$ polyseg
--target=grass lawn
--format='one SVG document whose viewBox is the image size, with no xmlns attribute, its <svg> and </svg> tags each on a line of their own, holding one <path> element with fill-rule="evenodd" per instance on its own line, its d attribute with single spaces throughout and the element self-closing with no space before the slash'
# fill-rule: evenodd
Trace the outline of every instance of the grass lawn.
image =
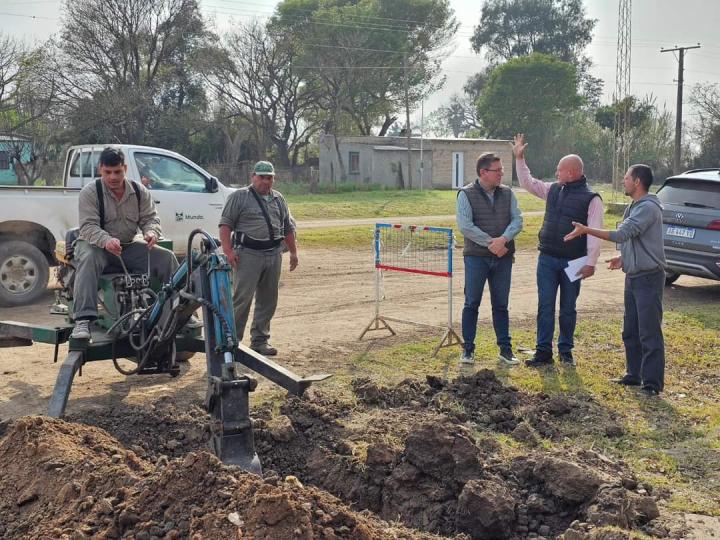
<svg viewBox="0 0 720 540">
<path fill-rule="evenodd" d="M 294 217 L 299 220 L 341 219 L 407 216 L 437 216 L 455 214 L 456 191 L 452 190 L 401 191 L 395 190 L 386 190 L 384 191 L 362 191 L 328 194 L 287 195 L 287 199 Z M 544 201 L 526 192 L 517 192 L 520 209 L 527 212 L 544 210 L 545 205 Z M 593 188 L 599 191 L 606 203 L 612 201 L 612 191 L 609 186 L 604 185 Z"/>
<path fill-rule="evenodd" d="M 669 489 L 672 493 L 667 506 L 678 511 L 720 515 L 720 397 L 716 352 L 720 349 L 720 313 L 714 305 L 700 305 L 697 300 L 671 298 L 666 303 L 666 389 L 660 398 L 647 398 L 638 391 L 621 387 L 608 380 L 624 373 L 624 351 L 621 338 L 622 308 L 612 313 L 580 313 L 575 353 L 578 364 L 576 369 L 557 366 L 538 370 L 520 366 L 509 369 L 498 364 L 492 329 L 487 320 L 482 322 L 476 345 L 476 368 L 493 368 L 504 383 L 530 393 L 560 394 L 576 398 L 615 420 L 623 428 L 620 436 L 591 435 L 576 419 L 563 428 L 563 438 L 559 441 L 544 441 L 543 447 L 592 449 L 616 460 L 623 460 L 640 479 L 660 489 Z M 424 379 L 425 375 L 445 375 L 452 379 L 460 373 L 457 348 L 442 349 L 435 359 L 430 356 L 436 340 L 429 339 L 381 349 L 379 344 L 356 358 L 347 373 L 339 373 L 327 383 L 343 391 L 352 377 L 361 374 L 386 385 L 393 385 L 408 377 Z M 534 342 L 534 324 L 512 322 L 515 344 L 530 345 Z M 498 442 L 502 444 L 521 444 L 497 433 Z"/>
<path fill-rule="evenodd" d="M 298 230 L 298 240 L 301 248 L 362 248 L 372 249 L 374 229 L 373 225 L 357 225 L 345 227 L 328 227 Z M 542 215 L 524 216 L 524 229 L 516 239 L 516 249 L 534 249 L 537 245 L 537 235 L 542 222 Z M 455 220 L 445 220 L 434 218 L 429 218 L 420 225 L 454 228 L 457 243 L 462 244 L 463 238 L 458 232 Z"/>
</svg>

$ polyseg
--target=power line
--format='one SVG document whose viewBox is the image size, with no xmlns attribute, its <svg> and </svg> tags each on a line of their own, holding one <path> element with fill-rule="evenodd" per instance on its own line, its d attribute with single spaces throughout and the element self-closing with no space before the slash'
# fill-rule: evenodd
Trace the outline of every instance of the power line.
<svg viewBox="0 0 720 540">
<path fill-rule="evenodd" d="M 2 12 L 0 12 L 0 15 L 19 17 L 22 17 L 34 19 L 54 20 L 58 20 L 60 19 L 54 18 L 31 15 L 21 14 Z"/>
</svg>

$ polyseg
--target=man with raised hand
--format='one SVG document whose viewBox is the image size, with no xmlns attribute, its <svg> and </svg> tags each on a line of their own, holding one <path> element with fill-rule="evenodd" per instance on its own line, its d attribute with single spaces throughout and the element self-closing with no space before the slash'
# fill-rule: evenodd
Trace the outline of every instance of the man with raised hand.
<svg viewBox="0 0 720 540">
<path fill-rule="evenodd" d="M 554 363 L 552 343 L 555 329 L 555 307 L 558 288 L 560 293 L 558 353 L 561 362 L 571 367 L 576 363 L 572 353 L 577 316 L 576 301 L 580 291 L 581 279 L 589 278 L 594 274 L 600 250 L 600 241 L 595 238 L 580 237 L 565 243 L 564 238 L 573 228 L 572 222 L 580 222 L 595 228 L 602 228 L 604 208 L 599 194 L 590 190 L 584 175 L 582 159 L 576 154 L 567 155 L 559 161 L 556 171 L 557 182 L 546 182 L 533 178 L 525 160 L 526 143 L 523 134 L 517 134 L 511 144 L 520 185 L 530 193 L 546 201 L 544 219 L 539 235 L 537 274 L 538 302 L 536 343 L 534 356 L 525 362 L 527 366 L 537 367 Z M 587 257 L 583 265 L 571 281 L 565 271 L 569 262 Z"/>
<path fill-rule="evenodd" d="M 581 223 L 573 223 L 575 229 L 564 237 L 567 243 L 586 235 L 620 244 L 621 255 L 608 260 L 610 270 L 622 269 L 625 274 L 623 339 L 626 355 L 626 375 L 612 381 L 625 386 L 640 386 L 647 395 L 654 396 L 663 390 L 665 360 L 662 327 L 662 301 L 665 279 L 665 263 L 662 221 L 662 205 L 656 195 L 648 193 L 654 179 L 651 167 L 641 164 L 630 166 L 623 180 L 625 193 L 633 201 L 624 213 L 623 220 L 615 231 L 610 231 L 589 227 Z"/>
<path fill-rule="evenodd" d="M 513 238 L 522 230 L 522 215 L 512 189 L 501 184 L 504 171 L 500 158 L 494 153 L 483 153 L 476 162 L 477 180 L 458 191 L 456 216 L 459 229 L 464 236 L 465 300 L 462 315 L 462 328 L 464 348 L 460 361 L 469 364 L 474 362 L 475 340 L 479 308 L 486 280 L 489 285 L 491 300 L 493 325 L 499 350 L 499 360 L 509 365 L 515 365 L 519 362 L 513 353 L 509 328 L 508 304 L 515 247 Z"/>
</svg>

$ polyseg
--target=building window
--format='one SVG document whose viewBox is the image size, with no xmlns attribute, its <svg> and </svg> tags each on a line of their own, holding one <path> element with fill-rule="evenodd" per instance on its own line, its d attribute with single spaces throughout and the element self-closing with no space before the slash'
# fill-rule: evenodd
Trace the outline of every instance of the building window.
<svg viewBox="0 0 720 540">
<path fill-rule="evenodd" d="M 0 151 L 0 170 L 6 170 L 10 168 L 9 163 L 9 159 L 8 152 L 4 151 Z"/>
<path fill-rule="evenodd" d="M 349 152 L 349 173 L 353 174 L 354 173 L 360 173 L 360 163 L 359 165 L 360 156 L 359 152 Z"/>
</svg>

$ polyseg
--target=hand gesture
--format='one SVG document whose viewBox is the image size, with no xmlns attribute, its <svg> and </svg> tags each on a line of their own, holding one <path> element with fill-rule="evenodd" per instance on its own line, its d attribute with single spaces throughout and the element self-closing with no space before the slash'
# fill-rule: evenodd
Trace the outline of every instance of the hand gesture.
<svg viewBox="0 0 720 540">
<path fill-rule="evenodd" d="M 111 253 L 119 257 L 121 255 L 122 249 L 121 243 L 119 239 L 115 238 L 110 238 L 105 245 L 105 249 Z"/>
<path fill-rule="evenodd" d="M 150 231 L 144 235 L 144 240 L 146 241 L 148 249 L 152 249 L 157 242 L 157 237 L 155 232 Z"/>
<path fill-rule="evenodd" d="M 586 234 L 587 234 L 588 227 L 581 223 L 572 221 L 572 225 L 574 226 L 574 230 L 564 236 L 564 241 L 567 242 Z"/>
<path fill-rule="evenodd" d="M 524 151 L 528 144 L 524 142 L 524 134 L 520 133 L 515 135 L 514 142 L 508 143 L 511 145 L 512 151 L 516 159 L 524 159 Z"/>
<path fill-rule="evenodd" d="M 296 269 L 298 265 L 299 261 L 298 256 L 296 253 L 291 253 L 290 256 L 290 271 L 292 271 Z"/>
<path fill-rule="evenodd" d="M 621 256 L 617 256 L 612 258 L 605 261 L 609 263 L 608 265 L 608 269 L 613 270 L 622 269 L 622 261 Z"/>
<path fill-rule="evenodd" d="M 581 277 L 581 279 L 585 279 L 590 277 L 594 275 L 595 271 L 595 267 L 593 266 L 585 265 L 575 274 Z"/>
</svg>

